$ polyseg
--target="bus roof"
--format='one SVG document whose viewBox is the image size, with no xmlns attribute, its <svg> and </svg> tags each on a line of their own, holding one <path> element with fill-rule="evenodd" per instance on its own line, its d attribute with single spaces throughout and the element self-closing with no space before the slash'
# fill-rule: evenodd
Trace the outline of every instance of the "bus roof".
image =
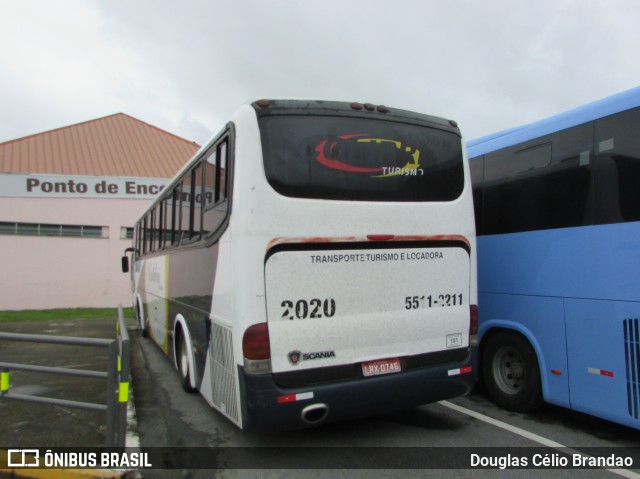
<svg viewBox="0 0 640 479">
<path fill-rule="evenodd" d="M 558 131 L 562 130 L 619 112 L 640 106 L 640 87 L 631 89 L 553 116 L 528 124 L 487 135 L 467 142 L 468 154 L 470 159 L 484 154 Z"/>
</svg>

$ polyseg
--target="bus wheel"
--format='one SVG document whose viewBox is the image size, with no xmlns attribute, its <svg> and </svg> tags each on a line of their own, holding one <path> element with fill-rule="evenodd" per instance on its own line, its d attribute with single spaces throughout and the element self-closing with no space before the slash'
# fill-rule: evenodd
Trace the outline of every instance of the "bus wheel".
<svg viewBox="0 0 640 479">
<path fill-rule="evenodd" d="M 532 411 L 541 406 L 543 402 L 539 366 L 535 352 L 527 340 L 521 334 L 505 331 L 499 331 L 489 337 L 483 351 L 482 360 L 482 373 L 485 386 L 489 394 L 496 404 L 511 411 L 524 412 Z"/>
<path fill-rule="evenodd" d="M 139 329 L 140 327 L 141 336 L 146 338 L 148 335 L 147 330 L 145 326 L 144 319 L 142 316 L 142 312 L 140 307 L 140 303 L 136 300 L 135 311 L 136 319 L 138 323 Z"/>
<path fill-rule="evenodd" d="M 194 389 L 191 385 L 191 376 L 193 373 L 190 368 L 188 354 L 189 346 L 185 333 L 184 335 L 180 329 L 180 334 L 178 335 L 176 347 L 176 362 L 182 387 L 187 392 L 193 392 Z"/>
</svg>

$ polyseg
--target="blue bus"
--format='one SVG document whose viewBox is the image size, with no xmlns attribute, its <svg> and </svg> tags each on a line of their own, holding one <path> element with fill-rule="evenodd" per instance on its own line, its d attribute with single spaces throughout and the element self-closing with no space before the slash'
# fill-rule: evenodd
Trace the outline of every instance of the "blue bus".
<svg viewBox="0 0 640 479">
<path fill-rule="evenodd" d="M 499 406 L 516 411 L 531 411 L 545 402 L 576 410 L 635 428 L 640 428 L 640 87 L 531 124 L 483 137 L 468 143 L 474 195 L 478 245 L 479 330 L 481 374 L 488 393 Z"/>
</svg>

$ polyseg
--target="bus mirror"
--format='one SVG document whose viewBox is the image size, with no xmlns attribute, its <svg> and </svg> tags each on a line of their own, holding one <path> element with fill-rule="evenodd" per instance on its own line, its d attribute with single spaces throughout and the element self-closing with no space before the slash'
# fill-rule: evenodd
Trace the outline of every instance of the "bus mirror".
<svg viewBox="0 0 640 479">
<path fill-rule="evenodd" d="M 126 256 L 122 256 L 121 260 L 122 264 L 122 272 L 124 273 L 128 273 L 129 271 L 129 261 L 128 256 L 124 255 Z"/>
</svg>

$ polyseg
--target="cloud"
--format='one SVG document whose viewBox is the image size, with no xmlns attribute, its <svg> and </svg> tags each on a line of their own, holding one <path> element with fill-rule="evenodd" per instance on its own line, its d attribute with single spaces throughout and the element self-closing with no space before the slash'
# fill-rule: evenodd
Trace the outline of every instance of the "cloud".
<svg viewBox="0 0 640 479">
<path fill-rule="evenodd" d="M 508 0 L 456 0 L 449 2 L 430 0 L 326 0 L 320 3 L 291 0 L 240 0 L 233 2 L 198 0 L 177 3 L 169 0 L 110 1 L 68 0 L 61 2 L 25 0 L 4 3 L 0 26 L 0 141 L 121 111 L 202 144 L 222 127 L 241 103 L 258 97 L 276 96 L 368 101 L 457 119 L 469 138 L 538 119 L 637 85 L 640 72 L 634 47 L 640 44 L 640 31 L 634 23 L 640 16 L 640 4 L 632 0 L 545 0 L 516 4 Z"/>
<path fill-rule="evenodd" d="M 118 93 L 123 85 L 134 83 L 144 76 L 143 72 L 137 71 L 134 62 L 126 49 L 117 43 L 110 42 L 104 35 L 102 20 L 90 4 L 80 1 L 66 1 L 62 9 L 58 3 L 26 1 L 5 3 L 0 24 L 0 92 L 10 108 L 3 108 L 0 114 L 4 132 L 3 136 L 14 129 L 17 134 L 21 128 L 31 127 L 30 134 L 45 129 L 60 127 L 69 122 L 83 121 L 99 115 L 113 113 L 127 106 Z"/>
</svg>

